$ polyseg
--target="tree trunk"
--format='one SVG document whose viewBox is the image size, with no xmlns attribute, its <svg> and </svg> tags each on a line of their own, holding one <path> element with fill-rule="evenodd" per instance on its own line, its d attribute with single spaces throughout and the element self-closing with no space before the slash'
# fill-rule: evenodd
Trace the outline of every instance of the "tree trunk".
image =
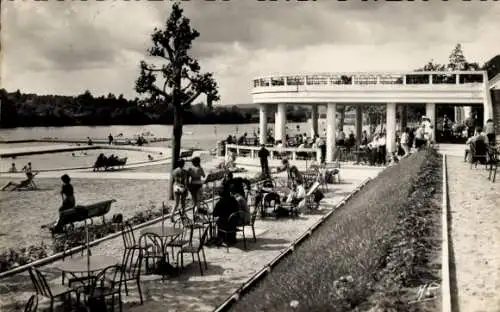
<svg viewBox="0 0 500 312">
<path fill-rule="evenodd" d="M 183 112 L 182 107 L 178 106 L 174 106 L 173 134 L 173 140 L 171 156 L 171 174 L 176 167 L 180 156 L 181 145 L 181 141 L 183 126 Z M 172 176 L 169 180 L 168 197 L 171 201 L 173 198 L 173 181 Z"/>
</svg>

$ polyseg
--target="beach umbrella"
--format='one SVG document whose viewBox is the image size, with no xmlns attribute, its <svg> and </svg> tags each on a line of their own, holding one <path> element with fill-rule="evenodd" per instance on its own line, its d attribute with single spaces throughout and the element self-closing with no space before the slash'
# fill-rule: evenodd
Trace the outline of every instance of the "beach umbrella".
<svg viewBox="0 0 500 312">
<path fill-rule="evenodd" d="M 161 214 L 162 218 L 162 238 L 164 234 L 164 218 L 165 220 L 164 216 L 165 206 L 164 202 L 162 202 L 162 207 L 161 211 L 162 210 Z"/>
<path fill-rule="evenodd" d="M 87 223 L 87 219 L 85 219 L 85 237 L 87 253 L 87 269 L 88 277 L 90 280 L 90 251 L 89 236 L 89 232 Z"/>
</svg>

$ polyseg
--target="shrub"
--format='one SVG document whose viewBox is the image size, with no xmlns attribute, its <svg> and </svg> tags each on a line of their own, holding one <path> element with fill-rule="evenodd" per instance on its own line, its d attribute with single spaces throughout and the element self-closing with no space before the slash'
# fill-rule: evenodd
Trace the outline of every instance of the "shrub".
<svg viewBox="0 0 500 312">
<path fill-rule="evenodd" d="M 419 235 L 427 233 L 429 224 L 419 218 L 407 217 L 406 212 L 420 209 L 430 193 L 415 189 L 416 182 L 428 177 L 428 172 L 422 176 L 421 170 L 429 158 L 436 159 L 435 152 L 422 151 L 401 161 L 399 165 L 388 168 L 326 221 L 319 229 L 292 254 L 279 263 L 273 271 L 235 304 L 233 311 L 337 311 L 368 310 L 373 307 L 378 307 L 385 311 L 400 311 L 401 293 L 397 286 L 406 285 L 417 278 L 415 264 L 425 263 Z M 429 178 L 428 183 L 436 182 Z"/>
</svg>

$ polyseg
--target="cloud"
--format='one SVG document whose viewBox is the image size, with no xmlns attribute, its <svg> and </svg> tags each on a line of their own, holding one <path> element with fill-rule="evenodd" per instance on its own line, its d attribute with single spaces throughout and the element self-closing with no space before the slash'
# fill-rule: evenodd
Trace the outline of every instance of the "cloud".
<svg viewBox="0 0 500 312">
<path fill-rule="evenodd" d="M 219 83 L 222 103 L 229 104 L 250 101 L 251 79 L 256 75 L 274 72 L 326 71 L 407 70 L 418 67 L 430 59 L 446 63 L 448 55 L 456 43 L 463 42 L 466 58 L 482 63 L 498 53 L 497 31 L 500 27 L 500 7 L 493 2 L 423 1 L 394 3 L 387 1 L 318 1 L 314 2 L 284 1 L 192 1 L 182 1 L 186 14 L 201 35 L 193 45 L 192 55 L 199 59 L 203 70 L 213 71 Z M 123 93 L 130 98 L 136 96 L 133 88 L 138 72 L 138 62 L 145 57 L 153 28 L 162 26 L 170 11 L 170 2 L 140 1 L 64 1 L 32 2 L 2 2 L 2 87 L 41 93 L 80 93 L 87 89 L 95 93 Z"/>
</svg>

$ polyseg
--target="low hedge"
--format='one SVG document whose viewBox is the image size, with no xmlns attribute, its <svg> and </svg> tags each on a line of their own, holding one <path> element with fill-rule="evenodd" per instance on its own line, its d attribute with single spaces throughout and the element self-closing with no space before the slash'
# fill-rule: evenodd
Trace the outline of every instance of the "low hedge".
<svg viewBox="0 0 500 312">
<path fill-rule="evenodd" d="M 0 253 L 0 273 L 14 268 L 46 257 L 58 252 L 74 247 L 85 244 L 85 229 L 83 225 L 67 230 L 65 235 L 54 236 L 52 245 L 45 244 L 43 243 L 39 245 L 20 248 L 11 248 Z M 138 211 L 134 216 L 123 221 L 130 223 L 132 226 L 144 223 L 159 217 L 162 215 L 161 204 L 159 208 L 151 201 L 142 211 Z M 98 223 L 89 225 L 90 241 L 101 238 L 121 230 L 120 224 L 114 223 Z M 202 195 L 202 199 L 205 200 L 212 198 L 213 192 L 211 188 L 207 188 Z M 259 175 L 248 180 L 253 184 L 263 180 L 263 178 Z M 216 196 L 222 187 L 216 186 Z M 170 208 L 166 206 L 165 214 L 168 214 Z M 186 207 L 190 207 L 190 200 L 188 200 Z"/>
<path fill-rule="evenodd" d="M 439 156 L 433 151 L 422 151 L 402 160 L 398 165 L 388 168 L 366 186 L 326 221 L 314 234 L 274 268 L 266 277 L 230 308 L 235 311 L 366 311 L 409 311 L 407 303 L 402 307 L 401 293 L 400 289 L 421 280 L 419 275 L 427 262 L 426 245 L 422 238 L 430 234 L 432 224 L 425 219 L 425 213 L 432 213 L 429 205 L 436 181 L 435 174 L 439 164 Z"/>
</svg>

